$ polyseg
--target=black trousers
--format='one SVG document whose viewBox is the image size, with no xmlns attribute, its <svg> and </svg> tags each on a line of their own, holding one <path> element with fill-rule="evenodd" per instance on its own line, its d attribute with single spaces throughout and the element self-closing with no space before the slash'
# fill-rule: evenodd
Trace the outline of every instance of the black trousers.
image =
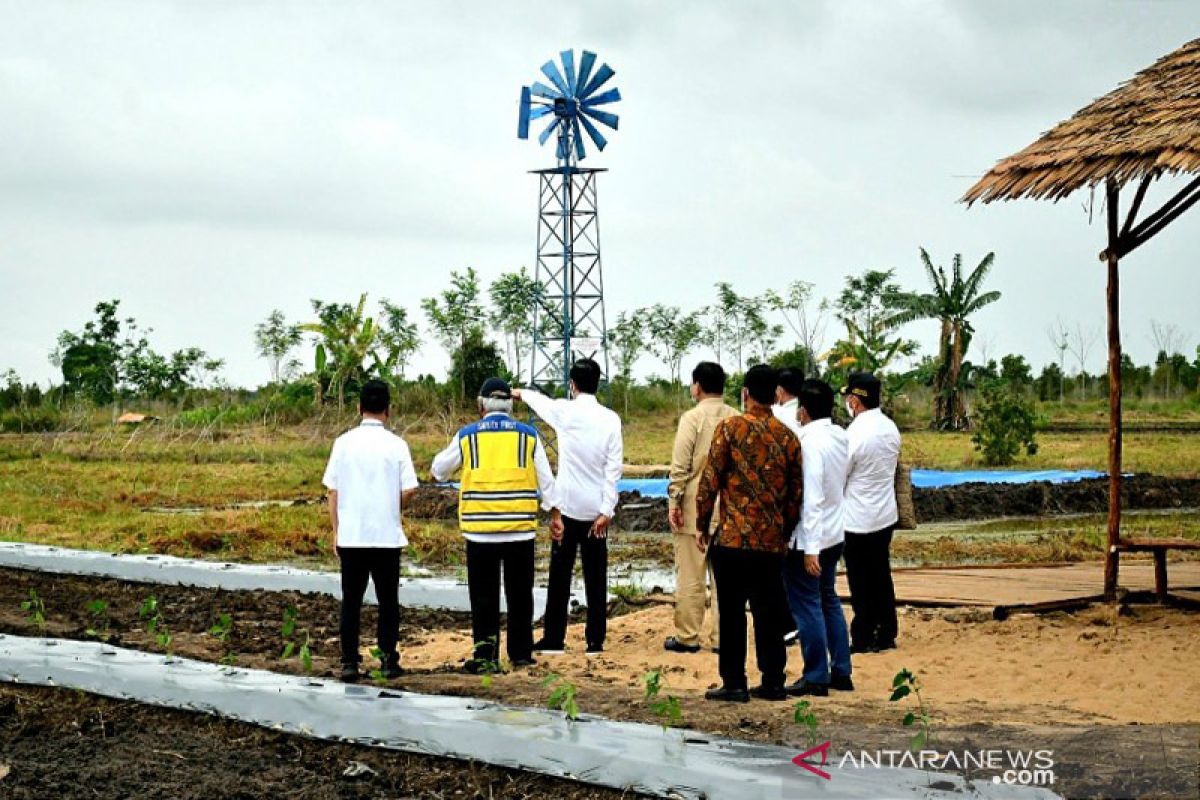
<svg viewBox="0 0 1200 800">
<path fill-rule="evenodd" d="M 397 648 L 399 621 L 399 602 L 398 597 L 401 549 L 397 548 L 355 548 L 339 547 L 338 552 L 341 563 L 341 584 L 342 596 L 340 622 L 341 656 L 343 664 L 356 664 L 361 660 L 359 654 L 361 608 L 369 578 L 374 585 L 379 606 L 377 633 L 377 646 L 386 658 L 398 657 Z"/>
<path fill-rule="evenodd" d="M 589 536 L 592 522 L 563 517 L 565 531 L 561 541 L 552 543 L 550 559 L 547 601 L 543 622 L 543 637 L 547 647 L 560 648 L 565 641 L 571 580 L 573 575 L 577 548 L 581 555 L 587 606 L 587 619 L 585 632 L 586 644 L 590 647 L 602 647 L 606 638 L 607 618 L 607 562 L 608 558 L 607 539 Z"/>
<path fill-rule="evenodd" d="M 757 664 L 765 686 L 780 686 L 784 685 L 787 654 L 782 636 L 794 626 L 788 609 L 782 574 L 785 555 L 718 546 L 711 548 L 710 557 L 716 582 L 720 622 L 719 672 L 724 686 L 730 689 L 747 689 L 746 664 L 747 636 L 746 605 L 749 601 L 754 627 Z"/>
<path fill-rule="evenodd" d="M 851 641 L 856 648 L 894 643 L 898 629 L 894 586 L 890 569 L 890 546 L 893 536 L 893 527 L 868 533 L 846 533 L 844 555 L 852 607 L 854 613 L 850 628 Z"/>
<path fill-rule="evenodd" d="M 493 662 L 498 660 L 498 647 L 500 639 L 500 586 L 502 569 L 507 612 L 507 653 L 510 661 L 529 659 L 532 654 L 533 592 L 534 572 L 534 540 L 493 543 L 466 542 L 468 587 L 471 609 L 475 659 Z"/>
</svg>

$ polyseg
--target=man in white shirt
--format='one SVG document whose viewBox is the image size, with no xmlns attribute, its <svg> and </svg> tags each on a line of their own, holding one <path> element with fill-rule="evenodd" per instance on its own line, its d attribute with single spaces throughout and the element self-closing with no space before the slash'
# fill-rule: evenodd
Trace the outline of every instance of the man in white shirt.
<svg viewBox="0 0 1200 800">
<path fill-rule="evenodd" d="M 803 485 L 801 518 L 792 535 L 784 569 L 789 606 L 799 634 L 804 662 L 803 676 L 789 687 L 789 694 L 826 696 L 830 687 L 845 691 L 852 690 L 849 638 L 842 607 L 836 591 L 836 569 L 843 550 L 843 496 L 848 460 L 848 436 L 830 421 L 835 395 L 830 385 L 818 380 L 807 380 L 801 385 L 798 397 Z"/>
<path fill-rule="evenodd" d="M 800 431 L 800 424 L 798 420 L 798 397 L 804 380 L 803 376 L 799 371 L 792 368 L 784 368 L 778 371 L 778 385 L 776 389 L 776 401 L 772 408 L 773 415 L 786 425 L 799 437 Z"/>
<path fill-rule="evenodd" d="M 401 550 L 407 543 L 401 524 L 401 509 L 417 489 L 418 482 L 407 443 L 384 427 L 389 417 L 390 393 L 386 383 L 374 379 L 363 384 L 360 395 L 361 424 L 336 439 L 322 480 L 328 491 L 329 514 L 334 534 L 335 550 L 340 558 L 342 598 L 340 620 L 342 679 L 350 683 L 359 679 L 359 647 L 361 607 L 369 578 L 374 584 L 379 607 L 377 637 L 383 675 L 389 679 L 401 676 L 397 646 L 399 627 L 399 583 Z"/>
<path fill-rule="evenodd" d="M 552 514 L 552 540 L 547 601 L 543 622 L 543 636 L 534 646 L 536 653 L 560 653 L 564 650 L 570 589 L 577 549 L 581 551 L 587 605 L 586 652 L 590 655 L 602 652 L 606 635 L 607 591 L 607 531 L 618 501 L 617 484 L 623 469 L 623 447 L 620 416 L 599 404 L 595 396 L 602 372 L 593 359 L 580 359 L 572 365 L 569 375 L 572 400 L 551 399 L 531 389 L 512 391 L 515 398 L 522 400 L 557 433 L 558 469 L 555 487 L 558 510 Z"/>
<path fill-rule="evenodd" d="M 467 577 L 472 616 L 474 651 L 463 670 L 471 674 L 496 670 L 499 655 L 501 570 L 507 604 L 507 654 L 513 667 L 527 667 L 536 663 L 532 656 L 533 594 L 538 502 L 547 510 L 554 508 L 555 478 L 535 427 L 512 419 L 512 394 L 509 385 L 498 377 L 487 378 L 480 390 L 477 402 L 482 419 L 461 429 L 433 461 L 432 474 L 436 480 L 446 480 L 461 468 L 459 499 L 459 524 L 466 542 Z"/>
<path fill-rule="evenodd" d="M 846 535 L 844 556 L 854 615 L 850 628 L 851 652 L 874 652 L 895 648 L 897 622 L 894 587 L 890 570 L 890 545 L 898 515 L 895 494 L 895 475 L 901 448 L 901 438 L 897 427 L 880 409 L 881 385 L 879 379 L 869 373 L 852 373 L 843 392 L 852 421 L 848 429 L 849 461 L 846 481 L 844 518 Z"/>
</svg>

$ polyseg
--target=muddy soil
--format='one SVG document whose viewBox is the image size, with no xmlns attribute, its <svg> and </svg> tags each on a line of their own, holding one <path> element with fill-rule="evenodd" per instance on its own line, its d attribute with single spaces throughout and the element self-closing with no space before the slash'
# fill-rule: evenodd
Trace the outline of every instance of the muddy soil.
<svg viewBox="0 0 1200 800">
<path fill-rule="evenodd" d="M 14 800 L 42 800 L 46 798 L 168 798 L 204 800 L 215 798 L 292 798 L 298 800 L 346 800 L 354 798 L 489 798 L 588 800 L 626 797 L 630 794 L 497 767 L 353 745 L 329 743 L 190 712 L 175 711 L 87 695 L 63 689 L 0 685 L 0 774 L 0 796 Z"/>
<path fill-rule="evenodd" d="M 77 639 L 102 639 L 116 646 L 162 651 L 139 611 L 145 599 L 154 596 L 158 611 L 173 639 L 172 650 L 181 655 L 215 662 L 234 655 L 237 664 L 276 669 L 301 669 L 297 658 L 279 662 L 285 643 L 281 631 L 286 608 L 296 609 L 295 650 L 307 635 L 314 658 L 314 671 L 331 677 L 338 658 L 338 627 L 339 601 L 329 596 L 291 592 L 254 592 L 175 586 L 139 584 L 101 578 L 61 575 L 20 570 L 0 570 L 0 630 L 25 635 L 41 635 Z M 401 647 L 419 644 L 431 631 L 470 628 L 470 613 L 444 610 L 402 608 L 400 637 Z M 19 605 L 29 599 L 29 589 L 35 589 L 46 610 L 43 633 Z M 222 614 L 230 615 L 233 630 L 224 644 L 209 632 Z M 374 607 L 363 608 L 362 627 L 365 639 L 372 639 L 378 617 Z M 107 605 L 102 615 L 93 615 L 86 606 L 94 600 L 103 600 Z"/>
</svg>

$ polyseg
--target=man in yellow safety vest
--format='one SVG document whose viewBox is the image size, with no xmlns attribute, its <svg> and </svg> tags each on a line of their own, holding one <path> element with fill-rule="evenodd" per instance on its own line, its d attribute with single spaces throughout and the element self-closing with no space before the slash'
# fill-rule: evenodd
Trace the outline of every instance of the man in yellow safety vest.
<svg viewBox="0 0 1200 800">
<path fill-rule="evenodd" d="M 532 648 L 534 549 L 539 504 L 548 511 L 556 507 L 554 476 L 535 427 L 512 418 L 512 392 L 506 381 L 490 377 L 480 389 L 478 403 L 481 419 L 462 428 L 446 448 L 435 457 L 431 470 L 436 480 L 446 480 L 461 468 L 459 499 L 459 525 L 466 542 L 468 587 L 472 615 L 474 652 L 463 668 L 470 674 L 498 670 L 501 567 L 507 607 L 507 654 L 513 667 L 534 665 Z"/>
</svg>

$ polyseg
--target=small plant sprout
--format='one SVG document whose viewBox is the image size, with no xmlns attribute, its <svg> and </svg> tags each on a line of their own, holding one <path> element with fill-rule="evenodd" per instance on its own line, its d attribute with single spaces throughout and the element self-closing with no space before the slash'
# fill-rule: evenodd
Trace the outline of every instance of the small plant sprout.
<svg viewBox="0 0 1200 800">
<path fill-rule="evenodd" d="M 86 604 L 85 609 L 91 617 L 91 625 L 85 631 L 86 635 L 98 639 L 107 640 L 108 636 L 109 622 L 106 616 L 108 603 L 101 599 L 95 599 Z"/>
<path fill-rule="evenodd" d="M 308 629 L 297 631 L 298 613 L 294 606 L 289 606 L 284 611 L 283 620 L 280 631 L 285 644 L 280 656 L 280 660 L 287 660 L 298 654 L 306 671 L 311 673 L 313 666 L 312 649 Z M 298 638 L 302 633 L 303 639 Z"/>
<path fill-rule="evenodd" d="M 919 726 L 919 731 L 910 738 L 910 749 L 915 750 L 923 749 L 932 739 L 931 724 L 932 720 L 928 712 L 922 697 L 920 681 L 914 673 L 905 668 L 896 674 L 893 680 L 892 691 L 890 698 L 890 702 L 897 702 L 910 695 L 914 697 L 917 705 L 916 710 L 907 712 L 901 723 L 906 727 Z"/>
<path fill-rule="evenodd" d="M 810 748 L 815 746 L 817 742 L 817 737 L 818 721 L 809 701 L 805 700 L 801 700 L 795 705 L 793 718 L 795 724 L 804 726 L 808 745 Z"/>
<path fill-rule="evenodd" d="M 650 710 L 661 719 L 664 732 L 667 728 L 680 726 L 682 720 L 682 714 L 681 703 L 678 697 L 672 695 L 660 696 L 665 684 L 661 670 L 652 670 L 643 676 L 645 691 L 644 699 L 649 703 Z"/>
<path fill-rule="evenodd" d="M 229 649 L 229 642 L 232 635 L 233 627 L 232 619 L 230 614 L 223 613 L 218 616 L 218 621 L 209 629 L 209 634 L 213 636 L 225 646 L 225 652 L 220 661 L 223 665 L 231 666 L 236 663 L 237 655 Z"/>
<path fill-rule="evenodd" d="M 571 682 L 556 673 L 550 672 L 542 682 L 542 687 L 551 689 L 547 704 L 548 708 L 561 711 L 566 715 L 569 721 L 573 723 L 578 718 L 579 708 L 577 701 L 577 687 Z"/>
<path fill-rule="evenodd" d="M 171 648 L 173 641 L 173 637 L 159 609 L 158 602 L 154 596 L 148 596 L 139 607 L 139 618 L 145 621 L 147 633 L 155 637 L 156 644 L 170 656 L 172 652 Z"/>
<path fill-rule="evenodd" d="M 306 672 L 311 673 L 313 668 L 313 660 L 308 631 L 304 630 L 304 640 L 299 649 L 299 654 L 301 662 L 304 667 Z"/>
<path fill-rule="evenodd" d="M 26 612 L 27 619 L 36 627 L 39 632 L 44 632 L 46 626 L 45 605 L 43 600 L 38 593 L 36 589 L 30 588 L 28 595 L 29 599 L 20 604 L 21 609 Z"/>
<path fill-rule="evenodd" d="M 498 660 L 494 659 L 489 660 L 481 659 L 477 659 L 480 666 L 481 682 L 482 688 L 491 688 L 495 674 L 501 672 L 501 665 Z M 491 645 L 493 652 L 496 652 L 498 648 L 498 636 L 492 636 L 483 641 L 475 644 L 475 649 L 477 653 L 480 647 L 487 644 Z"/>
<path fill-rule="evenodd" d="M 371 679 L 377 684 L 381 685 L 387 682 L 381 667 L 377 667 L 369 672 Z M 378 647 L 374 647 L 369 650 L 371 656 L 376 659 L 382 661 L 382 650 Z"/>
</svg>

